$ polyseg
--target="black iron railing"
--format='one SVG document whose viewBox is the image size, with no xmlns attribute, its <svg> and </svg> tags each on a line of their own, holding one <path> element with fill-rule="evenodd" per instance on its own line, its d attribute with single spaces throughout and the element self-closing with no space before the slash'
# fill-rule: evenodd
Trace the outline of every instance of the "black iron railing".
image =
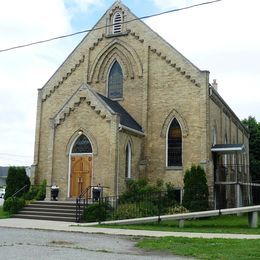
<svg viewBox="0 0 260 260">
<path fill-rule="evenodd" d="M 85 212 L 84 217 L 84 221 L 91 222 L 99 222 L 107 220 L 114 220 L 134 218 L 143 217 L 154 216 L 158 216 L 158 221 L 160 221 L 160 216 L 163 214 L 171 214 L 176 213 L 176 211 L 180 210 L 180 207 L 175 207 L 180 204 L 175 200 L 175 191 L 162 191 L 160 192 L 148 192 L 140 194 L 136 194 L 116 196 L 108 196 L 106 197 L 100 196 L 98 200 L 92 200 L 84 199 L 84 202 L 77 201 L 78 207 L 78 211 L 76 221 L 82 221 L 81 217 L 83 212 Z"/>
<path fill-rule="evenodd" d="M 76 222 L 80 222 L 81 221 L 85 210 L 87 205 L 91 203 L 91 204 L 95 202 L 99 202 L 100 198 L 103 197 L 103 187 L 101 186 L 89 186 L 84 190 L 82 191 L 80 195 L 76 198 Z"/>
<path fill-rule="evenodd" d="M 229 164 L 220 164 L 215 166 L 215 191 L 217 208 L 222 207 L 220 208 L 225 208 L 236 207 L 240 205 L 248 206 L 252 204 L 252 183 L 249 171 L 249 165 L 243 164 L 235 164 L 233 163 Z"/>
<path fill-rule="evenodd" d="M 24 186 L 15 192 L 11 197 L 14 198 L 18 195 L 16 194 L 18 194 L 23 191 L 28 187 L 28 185 L 24 185 Z"/>
<path fill-rule="evenodd" d="M 222 164 L 220 165 L 216 165 L 215 182 L 233 182 L 248 183 L 250 182 L 249 167 L 248 165 L 240 164 Z"/>
</svg>

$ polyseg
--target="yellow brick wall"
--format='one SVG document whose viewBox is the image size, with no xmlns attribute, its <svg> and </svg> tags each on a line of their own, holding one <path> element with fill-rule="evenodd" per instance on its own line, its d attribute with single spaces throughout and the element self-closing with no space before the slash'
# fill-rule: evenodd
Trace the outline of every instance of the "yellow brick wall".
<svg viewBox="0 0 260 260">
<path fill-rule="evenodd" d="M 127 24 L 127 34 L 116 37 L 107 37 L 105 29 L 90 32 L 45 85 L 40 92 L 42 99 L 38 106 L 35 150 L 36 182 L 46 179 L 49 186 L 53 181 L 61 187 L 61 197 L 66 198 L 68 191 L 69 158 L 66 152 L 67 146 L 71 138 L 79 128 L 85 128 L 96 140 L 98 153 L 94 155 L 93 166 L 93 184 L 100 183 L 108 187 L 107 194 L 114 194 L 118 191 L 123 192 L 125 185 L 125 145 L 127 140 L 131 140 L 133 146 L 132 175 L 134 179 L 145 175 L 154 183 L 158 178 L 166 182 L 171 182 L 177 187 L 182 187 L 185 170 L 193 164 L 201 164 L 206 170 L 212 200 L 213 198 L 213 166 L 210 149 L 212 144 L 212 130 L 215 125 L 217 129 L 217 143 L 224 143 L 224 133 L 227 132 L 228 140 L 249 143 L 247 138 L 228 115 L 224 113 L 222 105 L 217 104 L 209 98 L 208 85 L 209 72 L 200 70 L 140 20 Z M 87 83 L 96 91 L 106 96 L 107 90 L 106 80 L 108 71 L 115 57 L 120 59 L 124 74 L 123 99 L 117 100 L 142 127 L 145 134 L 144 138 L 131 133 L 118 130 L 119 117 L 114 115 L 109 123 L 103 119 L 83 101 L 60 125 L 51 127 L 50 119 L 54 118 L 80 86 Z M 183 167 L 176 169 L 166 167 L 166 122 L 171 114 L 176 115 L 183 130 Z M 97 28 L 106 25 L 106 15 L 96 24 Z M 132 14 L 127 12 L 127 20 L 134 18 Z"/>
<path fill-rule="evenodd" d="M 97 154 L 93 154 L 93 162 L 92 185 L 96 185 L 100 183 L 102 186 L 106 186 L 105 193 L 110 195 L 114 194 L 115 176 L 114 177 L 115 167 L 116 148 L 115 137 L 117 129 L 114 124 L 103 119 L 97 114 L 84 102 L 79 107 L 75 109 L 69 117 L 60 125 L 56 128 L 55 135 L 54 151 L 53 172 L 53 182 L 59 185 L 61 189 L 61 197 L 66 198 L 68 191 L 68 173 L 70 172 L 69 165 L 68 143 L 74 133 L 76 133 L 78 129 L 82 129 L 91 142 L 91 136 L 94 136 L 97 147 Z M 113 120 L 116 121 L 115 117 Z"/>
</svg>

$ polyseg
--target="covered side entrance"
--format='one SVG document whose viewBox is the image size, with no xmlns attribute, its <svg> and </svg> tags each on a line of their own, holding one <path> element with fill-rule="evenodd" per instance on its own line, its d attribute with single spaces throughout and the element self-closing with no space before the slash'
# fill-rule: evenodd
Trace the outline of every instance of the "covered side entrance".
<svg viewBox="0 0 260 260">
<path fill-rule="evenodd" d="M 215 208 L 220 209 L 236 207 L 247 206 L 251 204 L 251 189 L 250 182 L 249 167 L 247 164 L 247 160 L 245 150 L 245 146 L 242 144 L 215 144 L 211 149 L 213 154 L 214 164 L 214 175 L 215 197 Z"/>
<path fill-rule="evenodd" d="M 87 187 L 91 186 L 92 180 L 92 147 L 90 142 L 88 138 L 84 134 L 80 134 L 78 138 L 77 138 L 72 146 L 70 157 L 70 163 L 69 188 L 69 197 L 74 198 L 79 196 Z"/>
</svg>

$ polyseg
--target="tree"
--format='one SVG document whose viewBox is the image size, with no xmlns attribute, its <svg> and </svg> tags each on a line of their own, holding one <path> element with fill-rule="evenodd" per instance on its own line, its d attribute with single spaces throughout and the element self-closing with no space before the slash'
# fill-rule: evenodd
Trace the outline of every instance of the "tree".
<svg viewBox="0 0 260 260">
<path fill-rule="evenodd" d="M 203 211 L 208 209 L 208 198 L 209 194 L 208 189 L 206 175 L 204 169 L 199 166 L 192 165 L 191 169 L 186 170 L 184 178 L 184 187 L 183 206 L 189 210 L 192 211 Z"/>
<path fill-rule="evenodd" d="M 6 188 L 5 199 L 12 196 L 14 193 L 26 185 L 28 186 L 22 191 L 23 192 L 18 193 L 16 197 L 20 197 L 29 190 L 30 186 L 30 180 L 28 176 L 26 174 L 25 168 L 23 167 L 17 167 L 11 166 L 13 167 L 9 167 L 8 174 L 6 181 Z"/>
<path fill-rule="evenodd" d="M 249 116 L 248 119 L 244 119 L 242 122 L 248 129 L 250 134 L 249 141 L 249 155 L 250 171 L 252 178 L 252 182 L 259 182 L 260 184 L 260 123 L 258 123 L 254 117 Z"/>
</svg>

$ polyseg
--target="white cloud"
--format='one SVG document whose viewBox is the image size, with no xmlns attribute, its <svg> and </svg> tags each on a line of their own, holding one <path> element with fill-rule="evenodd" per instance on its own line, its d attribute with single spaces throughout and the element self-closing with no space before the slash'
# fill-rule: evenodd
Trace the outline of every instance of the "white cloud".
<svg viewBox="0 0 260 260">
<path fill-rule="evenodd" d="M 11 165 L 16 164 L 28 165 L 32 164 L 34 145 L 37 93 L 37 89 L 42 87 L 74 48 L 83 36 L 84 35 L 50 42 L 42 44 L 0 53 L 0 68 L 1 74 L 0 97 L 0 165 Z M 0 49 L 3 49 L 36 41 L 67 34 L 72 32 L 72 20 L 75 16 L 75 12 L 84 12 L 86 15 L 92 7 L 102 5 L 105 1 L 81 0 L 72 0 L 68 1 L 58 0 L 22 0 L 1 1 L 0 16 Z M 66 6 L 66 2 L 69 2 L 71 9 Z M 26 155 L 29 157 L 20 157 L 17 155 Z"/>
<path fill-rule="evenodd" d="M 202 1 L 194 0 L 153 0 L 154 4 L 160 9 L 163 10 L 167 10 L 171 8 L 179 8 L 195 4 L 199 3 Z"/>
<path fill-rule="evenodd" d="M 62 0 L 53 1 L 53 0 L 38 1 L 32 0 L 10 0 L 8 1 L 2 1 L 0 10 L 1 38 L 0 45 L 1 43 L 1 48 L 8 47 L 11 45 L 15 45 L 54 36 L 71 30 L 67 12 L 65 8 Z"/>
<path fill-rule="evenodd" d="M 86 14 L 91 12 L 97 9 L 98 8 L 104 7 L 105 4 L 105 0 L 65 0 L 66 6 L 69 11 L 70 15 L 76 19 L 78 14 L 82 14 L 86 15 Z"/>
<path fill-rule="evenodd" d="M 30 165 L 32 160 L 34 141 L 36 111 L 37 89 L 42 87 L 63 60 L 74 45 L 71 39 L 61 41 L 57 41 L 40 45 L 0 53 L 0 67 L 1 75 L 0 98 L 0 120 L 1 124 L 0 131 L 0 165 L 25 164 Z M 62 1 L 45 0 L 43 1 L 27 0 L 21 1 L 17 0 L 1 1 L 0 18 L 0 49 L 22 44 L 72 32 L 70 24 L 70 19 Z M 31 157 L 18 157 L 15 155 L 27 155 Z M 13 154 L 13 156 L 6 156 L 2 154 Z"/>
<path fill-rule="evenodd" d="M 196 65 L 201 69 L 207 69 L 211 71 L 211 79 L 217 78 L 219 83 L 219 92 L 241 119 L 251 114 L 260 121 L 260 96 L 259 92 L 260 82 L 260 37 L 258 33 L 260 1 L 252 0 L 247 2 L 240 0 L 225 0 L 219 3 L 161 16 L 147 20 L 148 24 Z M 80 40 L 75 37 L 12 51 L 0 53 L 0 76 L 1 80 L 0 93 L 0 165 L 17 164 L 31 164 L 33 154 L 37 93 L 37 89 L 42 87 Z M 80 15 L 82 20 L 91 18 L 87 14 L 92 13 L 97 7 L 102 9 L 106 2 L 107 8 L 113 2 L 106 0 L 10 0 L 1 2 L 0 15 L 0 49 L 69 33 L 73 31 L 71 24 L 77 23 Z M 192 0 L 152 0 L 162 11 L 201 2 Z M 4 156 L 3 153 L 28 156 L 30 157 Z M 90 23 L 98 21 L 101 14 Z M 142 2 L 138 0 L 140 5 L 142 9 Z"/>
</svg>

